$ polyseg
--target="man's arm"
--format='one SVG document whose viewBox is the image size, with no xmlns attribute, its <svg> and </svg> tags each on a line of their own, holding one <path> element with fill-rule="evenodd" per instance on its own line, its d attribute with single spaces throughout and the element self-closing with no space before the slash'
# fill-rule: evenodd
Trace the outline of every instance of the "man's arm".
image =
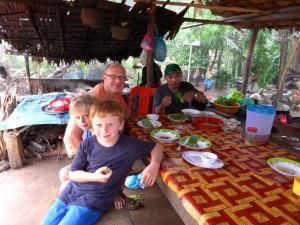
<svg viewBox="0 0 300 225">
<path fill-rule="evenodd" d="M 66 150 L 69 155 L 75 155 L 77 151 L 79 145 L 82 140 L 82 138 L 83 130 L 77 126 L 73 118 L 71 117 L 67 126 L 64 137 L 63 139 Z"/>
</svg>

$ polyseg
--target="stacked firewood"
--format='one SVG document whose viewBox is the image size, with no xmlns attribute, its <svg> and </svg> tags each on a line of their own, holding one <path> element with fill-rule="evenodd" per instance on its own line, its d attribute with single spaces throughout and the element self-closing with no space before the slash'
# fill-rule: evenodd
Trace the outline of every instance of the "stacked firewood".
<svg viewBox="0 0 300 225">
<path fill-rule="evenodd" d="M 8 91 L 3 91 L 5 92 L 0 92 L 0 122 L 3 121 L 8 118 L 8 117 L 16 106 L 17 105 L 16 96 Z M 7 153 L 5 144 L 3 136 L 4 131 L 0 131 L 0 158 L 2 159 L 6 159 L 7 157 Z"/>
</svg>

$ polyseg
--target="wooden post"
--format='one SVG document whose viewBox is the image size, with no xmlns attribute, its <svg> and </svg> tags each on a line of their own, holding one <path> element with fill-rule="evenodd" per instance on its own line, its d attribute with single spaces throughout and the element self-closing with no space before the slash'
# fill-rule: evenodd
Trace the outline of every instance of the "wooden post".
<svg viewBox="0 0 300 225">
<path fill-rule="evenodd" d="M 153 69 L 153 51 L 147 51 L 147 58 L 146 62 L 147 74 L 147 86 L 150 87 L 154 84 Z M 154 39 L 155 21 L 155 15 L 156 5 L 153 5 L 150 11 L 149 16 L 150 16 L 149 21 L 149 25 L 151 29 L 150 30 L 151 35 L 153 38 Z"/>
<path fill-rule="evenodd" d="M 14 132 L 9 132 L 5 131 L 4 135 L 4 139 L 6 146 L 8 154 L 10 165 L 11 168 L 14 169 L 21 168 L 24 164 L 25 160 L 24 151 L 21 138 L 19 132 L 16 132 L 14 129 Z"/>
<path fill-rule="evenodd" d="M 252 35 L 251 40 L 249 44 L 248 53 L 246 61 L 245 69 L 243 79 L 242 88 L 241 90 L 244 95 L 246 94 L 247 87 L 248 83 L 250 70 L 251 62 L 252 57 L 254 48 L 255 47 L 255 43 L 257 38 L 257 35 L 259 30 L 258 28 L 254 28 L 252 31 Z"/>
<path fill-rule="evenodd" d="M 26 71 L 27 78 L 29 87 L 29 93 L 32 94 L 31 86 L 30 77 L 30 73 L 29 62 L 28 55 L 23 56 L 25 57 L 25 61 Z"/>
<path fill-rule="evenodd" d="M 298 38 L 298 39 L 292 47 L 292 50 L 288 59 L 282 72 L 279 77 L 277 86 L 277 90 L 276 99 L 277 101 L 281 101 L 282 100 L 282 96 L 285 84 L 285 81 L 289 68 L 295 60 L 300 49 L 300 38 Z"/>
</svg>

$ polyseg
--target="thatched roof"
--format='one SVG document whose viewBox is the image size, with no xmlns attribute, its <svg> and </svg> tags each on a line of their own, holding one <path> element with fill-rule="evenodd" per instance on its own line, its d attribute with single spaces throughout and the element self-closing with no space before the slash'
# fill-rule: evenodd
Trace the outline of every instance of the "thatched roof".
<svg viewBox="0 0 300 225">
<path fill-rule="evenodd" d="M 300 29 L 300 0 L 209 0 L 205 1 L 197 0 L 188 3 L 184 0 L 180 2 L 145 0 L 135 0 L 133 7 L 126 5 L 126 0 L 120 0 L 121 4 L 102 0 L 73 0 L 70 4 L 70 0 L 0 0 L 0 39 L 5 40 L 13 46 L 15 54 L 26 54 L 30 56 L 45 57 L 50 61 L 59 62 L 62 58 L 67 62 L 78 60 L 89 61 L 93 58 L 103 62 L 109 59 L 119 61 L 126 59 L 130 56 L 138 57 L 142 51 L 140 44 L 146 32 L 149 19 L 149 9 L 156 4 L 156 24 L 159 36 L 163 36 L 167 39 L 173 39 L 184 21 L 198 23 L 190 26 L 196 26 L 208 24 L 220 24 L 231 25 L 237 28 L 245 28 L 290 29 Z M 210 9 L 212 13 L 224 17 L 215 21 L 189 18 L 184 18 L 184 14 L 189 7 Z M 95 24 L 94 28 L 84 25 L 81 15 L 83 8 L 89 8 L 96 9 L 99 14 L 100 25 Z M 111 36 L 111 25 L 120 25 L 127 22 L 130 30 L 128 40 L 117 40 Z M 183 6 L 179 14 L 165 8 L 172 5 Z"/>
<path fill-rule="evenodd" d="M 38 57 L 45 56 L 48 60 L 58 62 L 63 59 L 68 62 L 75 60 L 89 61 L 96 58 L 103 63 L 107 58 L 118 61 L 126 59 L 130 56 L 138 57 L 142 50 L 140 44 L 147 30 L 149 20 L 149 16 L 148 12 L 149 4 L 145 3 L 136 3 L 132 8 L 124 4 L 125 0 L 121 4 L 106 1 L 84 0 L 76 0 L 71 6 L 67 1 L 59 0 L 27 0 L 0 1 L 0 39 L 4 40 L 13 46 L 17 54 L 25 54 Z M 174 12 L 158 6 L 156 13 L 156 24 L 159 37 L 164 35 L 168 39 L 174 38 L 179 29 L 182 22 L 179 16 Z M 81 13 L 83 8 L 91 8 L 96 9 L 99 14 L 101 24 L 98 28 L 94 28 L 84 25 L 81 18 Z M 130 29 L 128 40 L 122 40 L 114 39 L 111 34 L 111 25 L 120 25 L 123 23 L 128 24 L 125 28 Z M 86 16 L 91 22 L 93 17 Z"/>
<path fill-rule="evenodd" d="M 238 0 L 240 1 L 232 0 L 211 0 L 206 3 L 210 6 L 221 6 L 228 9 L 235 7 L 242 9 L 245 9 L 245 11 L 233 11 L 234 8 L 231 10 L 221 10 L 213 9 L 212 12 L 213 14 L 221 16 L 225 18 L 223 21 L 228 23 L 232 23 L 237 28 L 251 28 L 255 27 L 259 28 L 276 29 L 294 29 L 300 30 L 300 0 Z"/>
</svg>

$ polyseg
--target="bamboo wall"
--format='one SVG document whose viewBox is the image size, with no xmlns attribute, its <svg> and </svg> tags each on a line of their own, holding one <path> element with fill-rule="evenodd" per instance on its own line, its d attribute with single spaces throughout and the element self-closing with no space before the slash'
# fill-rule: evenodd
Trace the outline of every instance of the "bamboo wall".
<svg viewBox="0 0 300 225">
<path fill-rule="evenodd" d="M 30 79 L 31 89 L 31 94 L 35 95 L 36 94 L 40 94 L 54 92 L 58 92 L 62 91 L 66 89 L 71 89 L 86 86 L 94 87 L 96 85 L 102 81 L 100 80 L 95 80 L 75 79 Z"/>
</svg>

